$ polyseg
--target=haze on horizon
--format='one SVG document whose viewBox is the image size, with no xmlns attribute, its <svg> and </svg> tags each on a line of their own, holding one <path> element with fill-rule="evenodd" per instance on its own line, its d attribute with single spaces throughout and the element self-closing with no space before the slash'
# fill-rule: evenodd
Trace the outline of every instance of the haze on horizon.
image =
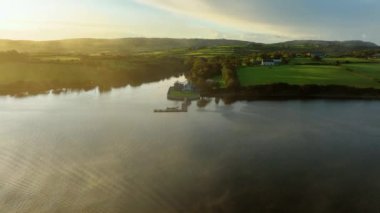
<svg viewBox="0 0 380 213">
<path fill-rule="evenodd" d="M 133 37 L 160 37 L 183 38 L 220 38 L 244 40 L 268 43 L 288 40 L 303 39 L 342 40 L 362 40 L 374 42 L 380 45 L 380 28 L 378 27 L 380 18 L 380 2 L 375 0 L 323 0 L 315 1 L 293 0 L 237 0 L 233 2 L 226 0 L 213 1 L 209 0 L 85 0 L 78 1 L 72 0 L 33 0 L 0 0 L 0 39 L 50 40 L 72 38 L 110 38 Z"/>
</svg>

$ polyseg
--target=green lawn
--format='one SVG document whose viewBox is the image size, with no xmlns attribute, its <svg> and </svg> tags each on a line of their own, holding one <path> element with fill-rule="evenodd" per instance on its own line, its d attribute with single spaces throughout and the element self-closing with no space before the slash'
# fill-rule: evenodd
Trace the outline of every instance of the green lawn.
<svg viewBox="0 0 380 213">
<path fill-rule="evenodd" d="M 196 92 L 188 91 L 179 91 L 174 89 L 170 89 L 168 94 L 168 98 L 170 99 L 183 100 L 187 98 L 190 100 L 195 100 L 200 98 L 200 94 Z"/>
<path fill-rule="evenodd" d="M 327 57 L 320 61 L 316 61 L 311 59 L 312 58 L 298 57 L 300 58 L 295 58 L 290 60 L 289 64 L 294 65 L 302 65 L 309 64 L 314 63 L 312 64 L 318 63 L 316 64 L 334 65 L 338 61 L 343 64 L 348 63 L 379 63 L 380 61 L 379 59 L 373 59 L 355 58 L 351 57 L 335 58 L 334 57 L 332 58 Z"/>
<path fill-rule="evenodd" d="M 243 67 L 238 71 L 238 75 L 241 85 L 243 86 L 264 85 L 276 83 L 286 83 L 294 85 L 304 85 L 308 84 L 325 85 L 341 85 L 365 88 L 371 87 L 380 88 L 380 84 L 373 79 L 365 75 L 360 75 L 355 72 L 349 72 L 345 66 L 312 65 L 282 65 L 284 66 L 266 67 Z M 375 66 L 380 67 L 380 64 L 375 64 L 371 66 Z"/>
<path fill-rule="evenodd" d="M 79 57 L 69 56 L 46 56 L 44 57 L 38 57 L 39 60 L 46 62 L 52 62 L 56 61 L 65 62 L 72 62 L 74 61 L 79 62 L 81 59 Z"/>
<path fill-rule="evenodd" d="M 192 51 L 186 54 L 186 55 L 190 56 L 201 57 L 209 57 L 220 56 L 233 55 L 237 52 L 236 51 L 240 49 L 242 47 L 236 46 L 219 46 L 215 47 L 212 47 L 204 48 Z"/>
<path fill-rule="evenodd" d="M 336 61 L 338 61 L 342 63 L 363 63 L 376 62 L 376 60 L 374 59 L 357 58 L 356 58 L 352 57 L 346 57 L 342 58 L 326 58 L 322 60 L 328 63 L 336 63 Z"/>
<path fill-rule="evenodd" d="M 377 80 L 380 80 L 380 64 L 348 64 L 343 66 L 358 74 L 368 76 L 369 78 L 373 78 Z"/>
</svg>

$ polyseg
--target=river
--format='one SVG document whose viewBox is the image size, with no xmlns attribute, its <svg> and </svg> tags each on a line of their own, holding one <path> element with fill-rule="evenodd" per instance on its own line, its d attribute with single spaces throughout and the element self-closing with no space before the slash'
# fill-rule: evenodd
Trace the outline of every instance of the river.
<svg viewBox="0 0 380 213">
<path fill-rule="evenodd" d="M 97 90 L 40 94 L 21 98 L 6 96 L 0 97 L 0 212 L 135 212 L 140 213 L 161 212 L 165 213 L 176 212 L 380 212 L 380 101 L 271 101 L 239 102 L 229 105 L 213 101 L 202 109 L 193 101 L 187 113 L 153 113 L 153 109 L 179 106 L 180 102 L 166 101 L 167 88 L 179 79 L 173 78 L 136 87 L 117 88 L 103 94 Z"/>
</svg>

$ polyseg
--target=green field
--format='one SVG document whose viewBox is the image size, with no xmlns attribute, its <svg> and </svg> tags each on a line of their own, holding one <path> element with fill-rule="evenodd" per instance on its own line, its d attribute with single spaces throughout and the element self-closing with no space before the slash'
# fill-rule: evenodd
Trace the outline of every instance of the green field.
<svg viewBox="0 0 380 213">
<path fill-rule="evenodd" d="M 186 98 L 190 100 L 196 100 L 200 98 L 200 94 L 196 92 L 190 91 L 180 91 L 170 88 L 168 94 L 168 98 L 172 100 L 185 100 Z"/>
<path fill-rule="evenodd" d="M 294 85 L 305 85 L 309 84 L 324 85 L 341 85 L 362 88 L 380 88 L 380 83 L 375 80 L 376 76 L 380 77 L 380 64 L 360 64 L 356 65 L 338 66 L 318 65 L 287 65 L 271 67 L 242 67 L 238 72 L 238 77 L 242 86 L 266 85 L 276 83 L 286 83 Z"/>
<path fill-rule="evenodd" d="M 79 62 L 81 60 L 80 57 L 70 56 L 47 56 L 43 57 L 39 57 L 38 59 L 44 62 Z"/>
<path fill-rule="evenodd" d="M 196 49 L 176 49 L 157 51 L 145 52 L 140 54 L 141 55 L 156 56 L 187 56 L 198 57 L 209 58 L 217 56 L 230 56 L 234 55 L 238 53 L 242 47 L 236 46 L 219 46 L 215 47 L 207 47 Z"/>
<path fill-rule="evenodd" d="M 335 65 L 338 60 L 341 64 L 360 63 L 379 63 L 380 61 L 379 59 L 375 59 L 355 58 L 351 57 L 335 58 L 325 58 L 320 61 L 316 61 L 311 59 L 312 58 L 299 57 L 297 58 L 291 59 L 289 63 L 291 65 L 301 65 L 314 64 L 331 65 Z"/>
<path fill-rule="evenodd" d="M 207 58 L 211 57 L 220 56 L 231 56 L 246 55 L 251 53 L 255 51 L 254 49 L 248 47 L 242 46 L 218 46 L 214 47 L 207 47 L 189 51 L 185 54 L 186 56 L 201 57 Z"/>
<path fill-rule="evenodd" d="M 204 57 L 212 57 L 220 55 L 233 55 L 235 52 L 235 47 L 231 46 L 220 46 L 216 47 L 204 48 L 197 50 L 192 51 L 186 54 L 189 56 Z"/>
<path fill-rule="evenodd" d="M 378 81 L 380 81 L 380 64 L 351 64 L 347 65 L 344 65 L 344 67 L 357 74 L 363 75 Z"/>
</svg>

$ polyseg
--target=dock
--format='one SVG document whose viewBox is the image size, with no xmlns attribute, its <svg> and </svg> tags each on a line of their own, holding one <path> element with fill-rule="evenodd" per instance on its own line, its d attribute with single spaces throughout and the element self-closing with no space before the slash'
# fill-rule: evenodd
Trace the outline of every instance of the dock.
<svg viewBox="0 0 380 213">
<path fill-rule="evenodd" d="M 188 108 L 191 102 L 187 99 L 185 99 L 185 100 L 181 105 L 181 107 L 169 107 L 165 109 L 156 109 L 155 108 L 154 113 L 179 113 L 188 112 Z"/>
</svg>

